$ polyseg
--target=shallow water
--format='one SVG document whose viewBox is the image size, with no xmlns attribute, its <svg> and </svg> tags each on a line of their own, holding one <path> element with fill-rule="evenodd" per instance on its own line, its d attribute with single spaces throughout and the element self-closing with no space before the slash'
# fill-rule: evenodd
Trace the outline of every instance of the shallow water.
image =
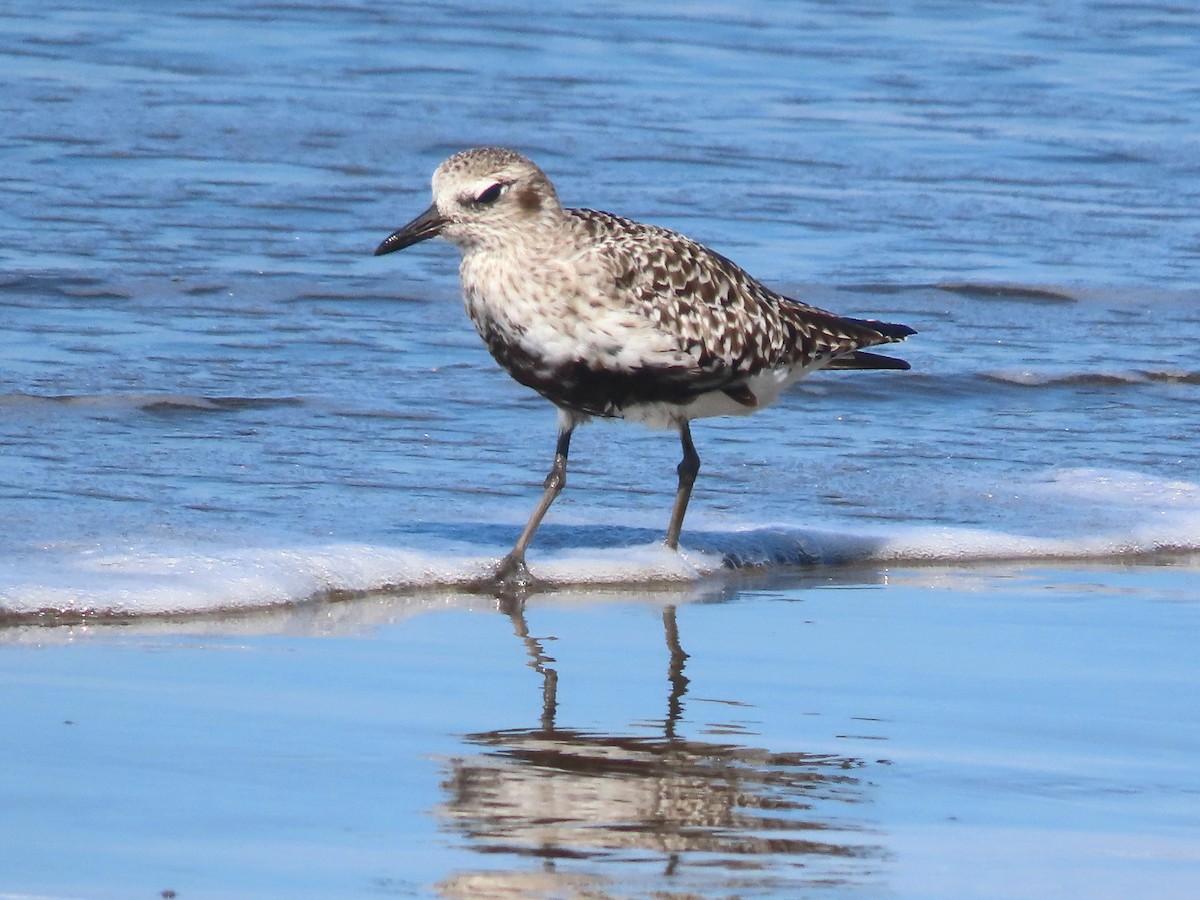
<svg viewBox="0 0 1200 900">
<path fill-rule="evenodd" d="M 12 751 L 0 892 L 96 897 L 185 888 L 209 895 L 582 893 L 794 896 L 799 890 L 915 896 L 1128 895 L 1149 880 L 1163 897 L 1196 892 L 1194 679 L 1200 495 L 1196 466 L 1200 123 L 1198 13 L 1182 6 L 1122 2 L 1062 9 L 1021 2 L 617 7 L 417 4 L 96 4 L 53 1 L 0 16 L 0 192 L 0 505 L 0 610 Z M 447 153 L 486 142 L 514 146 L 543 163 L 567 204 L 596 206 L 691 233 L 780 289 L 840 312 L 907 323 L 921 332 L 897 350 L 912 372 L 818 374 L 761 416 L 695 426 L 703 467 L 678 557 L 661 549 L 679 449 L 673 436 L 600 423 L 576 434 L 570 481 L 529 554 L 535 573 L 565 588 L 505 617 L 488 598 L 455 592 L 510 546 L 534 501 L 553 450 L 553 411 L 498 373 L 460 309 L 452 248 L 436 243 L 375 260 L 377 241 L 428 204 L 428 175 Z M 162 796 L 203 813 L 161 837 Z M 66 844 L 77 864 L 60 870 L 32 848 Z M 310 852 L 333 861 L 296 871 L 287 862 Z M 90 709 L 99 734 L 62 726 Z M 674 621 L 686 662 L 663 640 Z"/>
<path fill-rule="evenodd" d="M 1090 896 L 1191 897 L 1200 878 L 1195 646 L 1198 614 L 1196 567 L 1004 565 L 900 570 L 869 584 L 865 575 L 741 583 L 728 592 L 617 590 L 540 595 L 505 615 L 484 599 L 461 596 L 379 597 L 230 621 L 17 629 L 27 645 L 0 653 L 8 754 L 0 791 L 0 870 L 11 896 L 127 897 L 173 890 L 181 896 L 701 897 L 891 896 L 934 897 Z"/>
</svg>

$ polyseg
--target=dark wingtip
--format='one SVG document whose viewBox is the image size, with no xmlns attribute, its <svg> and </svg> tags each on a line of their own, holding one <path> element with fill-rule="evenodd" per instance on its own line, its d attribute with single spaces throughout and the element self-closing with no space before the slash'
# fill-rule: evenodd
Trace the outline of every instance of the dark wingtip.
<svg viewBox="0 0 1200 900">
<path fill-rule="evenodd" d="M 893 341 L 900 341 L 918 333 L 914 328 L 901 324 L 884 322 L 871 319 L 860 319 L 844 317 L 848 321 L 860 326 L 874 331 Z"/>
<path fill-rule="evenodd" d="M 902 324 L 888 323 L 884 323 L 885 329 L 880 331 L 887 336 L 902 340 L 919 332 L 915 329 Z"/>
<path fill-rule="evenodd" d="M 396 246 L 399 242 L 396 238 L 395 233 L 380 243 L 373 252 L 373 256 L 379 256 L 387 254 L 401 248 Z"/>
</svg>

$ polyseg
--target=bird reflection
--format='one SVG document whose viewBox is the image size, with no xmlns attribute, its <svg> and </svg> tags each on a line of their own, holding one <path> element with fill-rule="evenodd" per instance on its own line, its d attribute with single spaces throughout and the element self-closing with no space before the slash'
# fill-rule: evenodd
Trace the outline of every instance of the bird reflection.
<svg viewBox="0 0 1200 900">
<path fill-rule="evenodd" d="M 668 671 L 668 681 L 671 687 L 668 697 L 667 712 L 664 729 L 664 736 L 669 740 L 676 739 L 676 728 L 682 716 L 683 708 L 683 697 L 690 682 L 683 672 L 688 655 L 681 647 L 676 617 L 676 607 L 672 605 L 664 606 L 662 616 L 667 646 L 670 656 Z"/>
<path fill-rule="evenodd" d="M 882 855 L 862 811 L 869 785 L 860 778 L 863 760 L 829 754 L 783 752 L 681 737 L 685 695 L 689 685 L 674 605 L 662 612 L 668 654 L 666 712 L 659 734 L 607 734 L 562 727 L 556 723 L 558 677 L 552 659 L 529 629 L 522 603 L 513 601 L 506 610 L 542 684 L 542 711 L 538 727 L 465 734 L 464 742 L 479 751 L 448 761 L 443 786 L 447 797 L 435 810 L 447 827 L 468 839 L 468 847 L 488 856 L 488 870 L 455 873 L 438 885 L 442 896 L 457 898 L 631 896 L 668 888 L 694 897 L 727 896 L 730 891 L 801 889 L 807 886 L 869 886 L 875 881 Z"/>
</svg>

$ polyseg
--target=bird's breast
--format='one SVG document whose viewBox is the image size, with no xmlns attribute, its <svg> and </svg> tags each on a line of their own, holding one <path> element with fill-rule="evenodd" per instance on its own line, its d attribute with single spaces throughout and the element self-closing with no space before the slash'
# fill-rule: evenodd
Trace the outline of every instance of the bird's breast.
<svg viewBox="0 0 1200 900">
<path fill-rule="evenodd" d="M 479 255 L 465 258 L 461 272 L 465 309 L 492 355 L 512 377 L 562 407 L 588 415 L 623 416 L 624 410 L 643 403 L 683 404 L 697 392 L 692 377 L 697 359 L 652 323 L 643 312 L 613 295 L 611 278 L 576 261 L 568 270 L 533 259 L 516 262 Z"/>
<path fill-rule="evenodd" d="M 531 252 L 519 257 L 500 253 L 480 253 L 464 256 L 461 272 L 464 300 L 469 317 L 494 353 L 496 341 L 519 344 L 524 352 L 554 365 L 579 362 L 600 367 L 631 368 L 648 365 L 688 365 L 692 360 L 673 336 L 666 333 L 617 290 L 615 280 L 600 257 L 585 252 L 544 254 Z"/>
</svg>

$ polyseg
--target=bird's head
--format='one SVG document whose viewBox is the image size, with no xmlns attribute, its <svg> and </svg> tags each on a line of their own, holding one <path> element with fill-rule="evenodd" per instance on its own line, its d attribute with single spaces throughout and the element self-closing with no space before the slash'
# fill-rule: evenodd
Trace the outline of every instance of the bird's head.
<svg viewBox="0 0 1200 900">
<path fill-rule="evenodd" d="M 432 178 L 433 203 L 425 212 L 386 238 L 375 251 L 375 256 L 389 253 L 440 235 L 463 249 L 501 245 L 561 214 L 562 209 L 553 186 L 541 169 L 521 155 L 503 148 L 477 148 L 455 154 L 439 165 Z"/>
</svg>

